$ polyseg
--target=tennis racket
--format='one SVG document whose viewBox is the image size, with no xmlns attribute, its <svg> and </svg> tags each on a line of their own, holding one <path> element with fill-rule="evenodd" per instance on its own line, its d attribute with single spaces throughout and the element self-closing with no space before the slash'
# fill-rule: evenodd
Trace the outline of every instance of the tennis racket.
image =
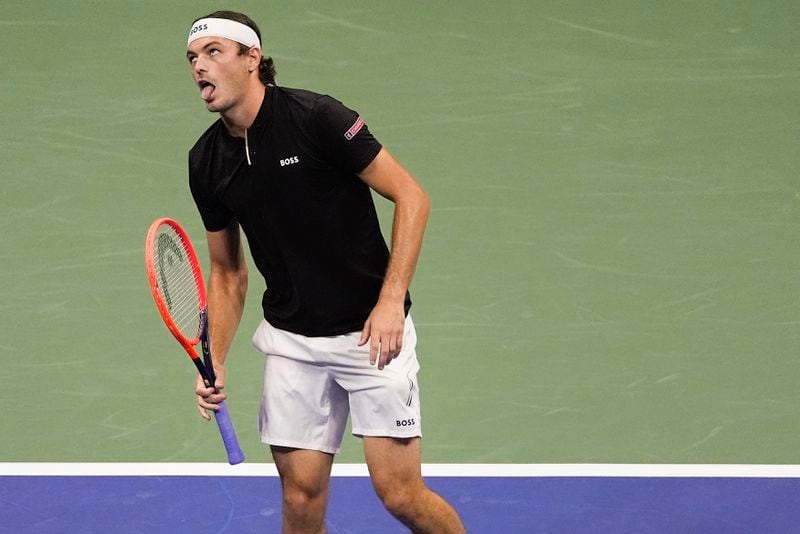
<svg viewBox="0 0 800 534">
<path fill-rule="evenodd" d="M 197 256 L 187 234 L 175 220 L 161 217 L 153 222 L 147 234 L 145 252 L 146 269 L 153 297 L 159 312 L 169 330 L 183 347 L 197 368 L 202 378 L 209 387 L 214 387 L 216 379 L 212 364 L 209 339 L 207 305 L 205 288 Z M 244 459 L 226 406 L 223 401 L 214 415 L 231 465 L 241 463 Z M 202 347 L 203 361 L 198 357 L 195 347 L 199 341 Z"/>
</svg>

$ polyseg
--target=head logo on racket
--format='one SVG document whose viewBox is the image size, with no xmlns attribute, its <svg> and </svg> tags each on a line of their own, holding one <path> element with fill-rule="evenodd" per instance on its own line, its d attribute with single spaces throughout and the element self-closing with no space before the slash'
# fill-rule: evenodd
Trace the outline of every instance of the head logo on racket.
<svg viewBox="0 0 800 534">
<path fill-rule="evenodd" d="M 174 267 L 176 259 L 181 262 L 185 262 L 185 257 L 183 256 L 181 247 L 167 233 L 159 233 L 157 243 L 157 251 L 156 255 L 158 263 L 158 273 L 160 280 L 159 288 L 165 299 L 168 308 L 172 311 L 172 301 L 167 278 L 167 272 Z M 167 265 L 164 265 L 165 261 Z"/>
</svg>

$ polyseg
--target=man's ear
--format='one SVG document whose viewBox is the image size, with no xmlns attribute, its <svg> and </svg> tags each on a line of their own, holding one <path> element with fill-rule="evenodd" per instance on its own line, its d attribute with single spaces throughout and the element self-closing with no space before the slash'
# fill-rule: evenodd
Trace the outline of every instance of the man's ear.
<svg viewBox="0 0 800 534">
<path fill-rule="evenodd" d="M 262 56 L 260 48 L 252 47 L 248 51 L 248 71 L 251 72 L 258 71 Z"/>
</svg>

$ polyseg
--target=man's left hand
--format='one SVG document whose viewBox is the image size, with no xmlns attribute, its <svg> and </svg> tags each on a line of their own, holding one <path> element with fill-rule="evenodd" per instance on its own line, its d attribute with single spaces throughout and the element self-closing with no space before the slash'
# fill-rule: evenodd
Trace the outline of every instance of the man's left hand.
<svg viewBox="0 0 800 534">
<path fill-rule="evenodd" d="M 400 305 L 379 300 L 365 323 L 358 346 L 363 346 L 370 340 L 370 365 L 378 364 L 378 369 L 381 370 L 399 355 L 402 348 L 405 320 L 404 306 L 402 300 Z"/>
</svg>

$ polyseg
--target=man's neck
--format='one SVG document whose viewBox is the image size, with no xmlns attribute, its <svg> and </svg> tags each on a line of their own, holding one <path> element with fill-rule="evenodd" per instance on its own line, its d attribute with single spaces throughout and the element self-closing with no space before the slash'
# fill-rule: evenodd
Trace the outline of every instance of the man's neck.
<svg viewBox="0 0 800 534">
<path fill-rule="evenodd" d="M 259 112 L 265 96 L 265 89 L 264 85 L 259 83 L 251 88 L 243 102 L 239 105 L 219 114 L 228 131 L 234 137 L 245 137 L 245 130 L 251 126 Z"/>
</svg>

